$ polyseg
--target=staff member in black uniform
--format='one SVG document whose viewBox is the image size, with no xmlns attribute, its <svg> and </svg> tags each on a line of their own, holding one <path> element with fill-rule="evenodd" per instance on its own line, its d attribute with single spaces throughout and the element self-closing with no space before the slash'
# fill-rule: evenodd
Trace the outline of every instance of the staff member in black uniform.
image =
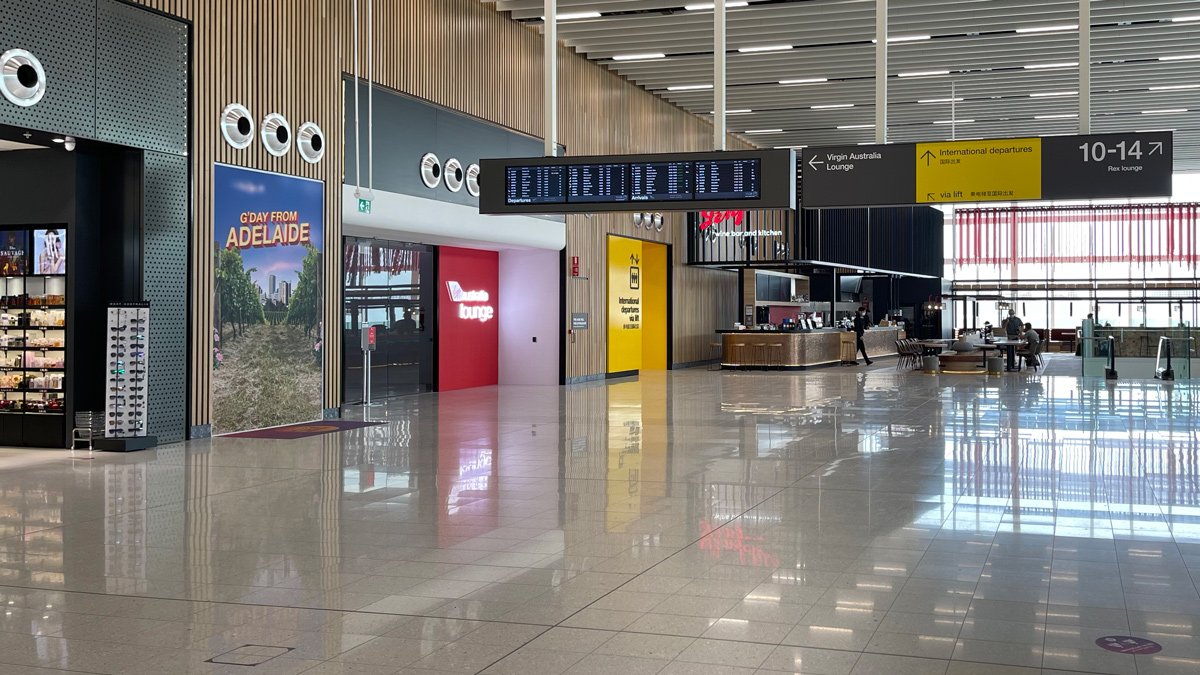
<svg viewBox="0 0 1200 675">
<path fill-rule="evenodd" d="M 853 329 L 856 334 L 856 345 L 859 352 L 861 352 L 867 365 L 871 365 L 874 362 L 868 357 L 863 338 L 864 333 L 871 325 L 865 309 L 860 307 L 854 319 L 853 325 Z"/>
</svg>

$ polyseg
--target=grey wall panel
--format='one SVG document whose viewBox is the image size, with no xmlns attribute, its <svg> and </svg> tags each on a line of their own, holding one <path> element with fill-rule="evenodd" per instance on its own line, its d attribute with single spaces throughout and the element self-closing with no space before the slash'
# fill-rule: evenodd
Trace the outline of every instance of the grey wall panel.
<svg viewBox="0 0 1200 675">
<path fill-rule="evenodd" d="M 419 173 L 420 157 L 431 151 L 444 163 L 451 158 L 457 158 L 465 168 L 483 158 L 538 156 L 542 155 L 542 141 L 498 126 L 409 97 L 377 88 L 374 94 L 374 187 L 381 190 L 470 206 L 478 206 L 478 198 L 471 196 L 464 187 L 457 194 L 448 190 L 444 183 L 433 189 L 424 186 Z M 355 126 L 353 81 L 345 85 L 345 182 L 352 185 L 355 180 Z M 361 180 L 363 187 L 368 183 L 367 84 L 360 83 L 360 103 L 362 128 L 359 140 L 362 149 Z"/>
<path fill-rule="evenodd" d="M 95 128 L 95 104 L 96 67 L 95 40 L 96 9 L 94 3 L 77 0 L 3 0 L 0 4 L 0 53 L 13 48 L 25 49 L 38 57 L 46 72 L 46 93 L 40 103 L 24 109 L 0 98 L 0 123 L 91 138 Z"/>
<path fill-rule="evenodd" d="M 100 66 L 96 73 L 96 138 L 116 144 L 183 155 L 188 150 L 188 31 L 186 25 L 172 19 L 112 0 L 98 0 L 96 20 L 96 53 Z M 130 55 L 129 51 L 136 44 L 137 55 Z M 124 57 L 135 59 L 137 64 L 127 63 Z"/>
<path fill-rule="evenodd" d="M 189 220 L 188 187 L 189 177 L 187 157 L 146 151 L 144 178 L 144 298 L 151 303 L 150 362 L 149 394 L 151 402 L 147 433 L 158 436 L 160 443 L 184 440 L 187 409 L 188 260 Z"/>
</svg>

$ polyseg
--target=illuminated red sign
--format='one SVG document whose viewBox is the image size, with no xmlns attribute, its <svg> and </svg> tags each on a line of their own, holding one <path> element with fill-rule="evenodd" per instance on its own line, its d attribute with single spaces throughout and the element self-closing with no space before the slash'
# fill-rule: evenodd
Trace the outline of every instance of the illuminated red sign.
<svg viewBox="0 0 1200 675">
<path fill-rule="evenodd" d="M 710 210 L 700 212 L 701 220 L 699 226 L 700 231 L 704 231 L 713 226 L 718 225 L 728 220 L 732 220 L 735 226 L 742 226 L 745 216 L 745 211 L 734 211 Z"/>
</svg>

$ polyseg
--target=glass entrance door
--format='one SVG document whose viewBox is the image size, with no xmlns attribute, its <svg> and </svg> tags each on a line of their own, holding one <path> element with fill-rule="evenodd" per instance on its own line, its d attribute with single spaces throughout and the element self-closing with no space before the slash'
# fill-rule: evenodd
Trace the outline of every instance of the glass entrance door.
<svg viewBox="0 0 1200 675">
<path fill-rule="evenodd" d="M 429 391 L 434 387 L 436 362 L 436 284 L 435 257 L 432 247 L 415 244 L 353 237 L 344 237 L 343 399 L 349 403 L 362 403 L 363 362 L 359 334 L 363 326 L 375 326 L 377 330 L 377 349 L 372 356 L 372 400 Z"/>
</svg>

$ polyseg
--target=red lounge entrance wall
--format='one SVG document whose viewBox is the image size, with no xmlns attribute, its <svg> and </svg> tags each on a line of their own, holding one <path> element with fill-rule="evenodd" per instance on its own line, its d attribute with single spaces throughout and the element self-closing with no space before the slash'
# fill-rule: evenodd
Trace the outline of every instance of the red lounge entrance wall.
<svg viewBox="0 0 1200 675">
<path fill-rule="evenodd" d="M 498 384 L 499 321 L 496 316 L 487 321 L 459 317 L 460 306 L 473 307 L 485 305 L 498 311 L 499 261 L 498 252 L 440 246 L 438 272 L 439 287 L 438 310 L 438 363 L 439 373 L 438 390 L 445 391 Z M 487 302 L 455 302 L 451 297 L 448 282 L 457 282 L 464 291 L 486 291 L 490 297 Z"/>
</svg>

